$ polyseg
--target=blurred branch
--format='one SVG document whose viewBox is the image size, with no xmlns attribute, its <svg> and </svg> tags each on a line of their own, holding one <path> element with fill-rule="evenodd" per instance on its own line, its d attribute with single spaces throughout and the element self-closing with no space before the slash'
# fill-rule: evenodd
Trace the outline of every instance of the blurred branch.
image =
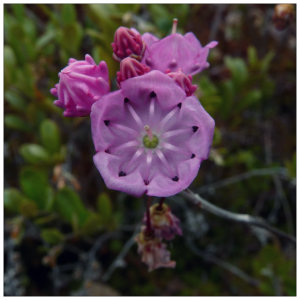
<svg viewBox="0 0 300 300">
<path fill-rule="evenodd" d="M 233 176 L 216 182 L 211 184 L 205 185 L 196 190 L 198 191 L 196 192 L 202 193 L 201 192 L 213 190 L 229 185 L 257 176 L 266 176 L 278 174 L 277 175 L 287 176 L 287 172 L 286 168 L 278 167 L 274 167 L 272 168 L 265 168 L 252 170 L 248 172 L 243 173 L 239 175 Z"/>
<path fill-rule="evenodd" d="M 235 275 L 238 277 L 251 285 L 256 286 L 256 287 L 260 285 L 260 281 L 254 278 L 253 278 L 247 274 L 245 272 L 234 265 L 218 258 L 212 254 L 205 251 L 201 251 L 194 243 L 191 238 L 187 238 L 187 245 L 192 252 L 206 261 L 213 263 Z"/>
<path fill-rule="evenodd" d="M 191 202 L 204 210 L 213 214 L 219 217 L 237 222 L 255 226 L 263 228 L 268 231 L 278 236 L 286 239 L 296 244 L 296 238 L 280 230 L 269 225 L 266 221 L 261 218 L 252 216 L 247 214 L 240 214 L 231 212 L 223 209 L 212 204 L 197 194 L 188 189 L 180 193 L 184 196 L 184 197 L 191 201 Z"/>
<path fill-rule="evenodd" d="M 113 262 L 109 267 L 105 274 L 103 275 L 102 279 L 104 282 L 110 279 L 111 276 L 117 267 L 121 266 L 124 258 L 127 254 L 135 242 L 135 237 L 137 234 L 140 228 L 140 223 L 136 228 L 133 234 L 125 244 L 123 248 L 120 252 L 119 254 Z"/>
</svg>

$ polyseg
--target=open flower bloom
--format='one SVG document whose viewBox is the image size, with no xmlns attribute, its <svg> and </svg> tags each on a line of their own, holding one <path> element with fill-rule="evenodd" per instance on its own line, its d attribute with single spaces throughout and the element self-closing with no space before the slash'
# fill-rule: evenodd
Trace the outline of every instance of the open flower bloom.
<svg viewBox="0 0 300 300">
<path fill-rule="evenodd" d="M 87 54 L 84 60 L 78 60 L 71 58 L 67 67 L 61 70 L 59 74 L 59 83 L 55 85 L 56 86 L 49 91 L 59 99 L 53 103 L 57 106 L 65 109 L 64 116 L 69 117 L 86 116 L 90 114 L 92 104 L 101 98 L 101 96 L 109 92 L 110 89 L 107 64 L 102 60 L 97 66 L 96 64 L 91 56 Z"/>
<path fill-rule="evenodd" d="M 168 240 L 172 240 L 175 236 L 176 235 L 182 235 L 182 231 L 179 225 L 180 223 L 179 219 L 172 213 L 170 207 L 164 203 L 161 207 L 159 204 L 155 204 L 150 207 L 150 213 L 151 225 L 155 232 L 155 236 L 161 238 Z M 146 215 L 145 213 L 144 219 L 144 223 L 146 223 Z"/>
<path fill-rule="evenodd" d="M 137 196 L 145 195 L 163 197 L 173 195 L 188 187 L 196 176 L 202 160 L 207 159 L 212 141 L 214 129 L 214 121 L 204 109 L 197 98 L 193 96 L 187 97 L 183 89 L 178 86 L 173 79 L 159 71 L 152 71 L 141 76 L 131 78 L 121 83 L 121 89 L 106 95 L 92 106 L 91 116 L 92 134 L 96 152 L 94 162 L 102 176 L 108 188 L 125 192 Z"/>
<path fill-rule="evenodd" d="M 142 230 L 136 237 L 136 241 L 138 245 L 138 252 L 141 256 L 143 262 L 148 265 L 149 271 L 153 271 L 155 269 L 163 267 L 166 268 L 173 268 L 176 266 L 176 262 L 170 260 L 170 252 L 166 248 L 166 244 L 162 243 L 160 239 L 154 236 L 148 236 L 144 226 L 142 226 Z"/>
<path fill-rule="evenodd" d="M 155 40 L 154 36 L 149 34 L 143 35 L 143 39 L 146 44 L 147 49 L 143 58 L 142 62 L 147 65 L 152 69 L 158 70 L 165 72 L 168 70 L 175 72 L 181 69 L 185 74 L 194 75 L 200 72 L 209 66 L 207 59 L 210 49 L 215 47 L 218 43 L 215 41 L 211 42 L 204 47 L 202 47 L 199 41 L 193 33 L 189 32 L 184 35 L 173 33 L 160 40 Z"/>
</svg>

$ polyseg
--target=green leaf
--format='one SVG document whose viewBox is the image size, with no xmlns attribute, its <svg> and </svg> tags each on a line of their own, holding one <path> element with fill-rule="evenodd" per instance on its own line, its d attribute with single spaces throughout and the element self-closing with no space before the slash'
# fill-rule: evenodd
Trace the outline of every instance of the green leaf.
<svg viewBox="0 0 300 300">
<path fill-rule="evenodd" d="M 22 190 L 27 197 L 32 200 L 36 203 L 38 208 L 43 210 L 49 207 L 49 189 L 50 187 L 48 183 L 48 176 L 45 170 L 32 167 L 23 167 L 20 172 L 20 185 Z"/>
<path fill-rule="evenodd" d="M 20 212 L 23 216 L 31 218 L 31 217 L 35 217 L 38 213 L 38 208 L 36 203 L 30 200 L 26 199 L 20 205 Z"/>
<path fill-rule="evenodd" d="M 4 117 L 4 122 L 6 126 L 6 127 L 17 130 L 28 132 L 30 131 L 30 127 L 23 119 L 16 115 L 10 114 L 9 114 Z"/>
<path fill-rule="evenodd" d="M 231 71 L 232 75 L 233 82 L 235 83 L 237 89 L 238 88 L 248 79 L 248 70 L 246 65 L 243 59 L 239 58 L 234 58 L 227 56 L 226 56 L 224 61 L 227 68 Z"/>
<path fill-rule="evenodd" d="M 89 212 L 88 216 L 86 220 L 80 230 L 80 234 L 89 235 L 91 235 L 97 232 L 101 229 L 102 226 L 101 219 L 100 215 L 93 212 Z"/>
<path fill-rule="evenodd" d="M 54 205 L 56 210 L 61 216 L 65 221 L 69 222 L 73 226 L 74 230 L 78 230 L 85 222 L 88 216 L 88 212 L 84 206 L 80 198 L 77 193 L 68 187 L 65 187 L 58 191 L 56 196 Z"/>
<path fill-rule="evenodd" d="M 55 153 L 59 151 L 61 146 L 59 129 L 56 124 L 56 123 L 49 119 L 46 119 L 41 123 L 40 128 L 40 134 L 42 145 L 51 153 Z"/>
<path fill-rule="evenodd" d="M 268 71 L 270 64 L 273 59 L 275 55 L 276 54 L 272 51 L 268 53 L 261 62 L 260 64 L 261 68 L 261 72 L 264 73 L 266 73 Z"/>
<path fill-rule="evenodd" d="M 256 49 L 252 46 L 248 47 L 247 53 L 248 55 L 248 60 L 249 64 L 253 69 L 257 64 L 258 62 L 257 53 Z"/>
<path fill-rule="evenodd" d="M 10 46 L 5 45 L 4 48 L 4 61 L 5 77 L 4 75 L 5 86 L 7 86 L 14 83 L 15 75 L 14 68 L 15 70 L 16 63 L 16 59 L 15 54 L 13 50 Z"/>
<path fill-rule="evenodd" d="M 75 6 L 72 4 L 65 4 L 60 7 L 62 8 L 61 15 L 61 19 L 63 23 L 63 24 L 68 25 L 76 22 L 76 13 Z"/>
<path fill-rule="evenodd" d="M 112 205 L 111 200 L 108 194 L 104 193 L 102 193 L 98 196 L 97 201 L 97 209 L 100 215 L 102 220 L 105 224 L 107 222 L 111 219 L 112 213 Z"/>
<path fill-rule="evenodd" d="M 20 153 L 26 162 L 34 164 L 43 164 L 51 162 L 51 157 L 50 157 L 48 152 L 41 146 L 37 144 L 23 144 L 20 148 Z"/>
<path fill-rule="evenodd" d="M 22 195 L 22 193 L 18 190 L 14 188 L 9 188 L 4 190 L 4 204 L 5 210 L 6 210 L 11 213 L 18 213 L 20 210 L 20 206 L 24 198 Z"/>
<path fill-rule="evenodd" d="M 21 23 L 24 21 L 25 15 L 25 8 L 24 4 L 13 4 L 12 3 L 11 8 L 17 20 Z"/>
<path fill-rule="evenodd" d="M 14 108 L 20 111 L 24 111 L 24 110 L 26 107 L 26 102 L 23 97 L 20 96 L 18 92 L 11 90 L 9 90 L 5 92 L 5 100 Z"/>
<path fill-rule="evenodd" d="M 41 236 L 45 242 L 50 243 L 48 244 L 54 245 L 58 244 L 64 240 L 64 236 L 61 232 L 54 228 L 50 228 L 52 229 L 46 229 L 42 230 L 41 235 Z"/>
</svg>

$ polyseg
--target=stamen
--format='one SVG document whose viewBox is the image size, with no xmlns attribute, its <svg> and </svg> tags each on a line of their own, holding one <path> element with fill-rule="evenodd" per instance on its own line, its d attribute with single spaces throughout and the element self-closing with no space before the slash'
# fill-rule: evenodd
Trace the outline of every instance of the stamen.
<svg viewBox="0 0 300 300">
<path fill-rule="evenodd" d="M 175 34 L 176 33 L 178 20 L 179 19 L 175 18 L 173 20 L 172 32 L 170 33 Z"/>
<path fill-rule="evenodd" d="M 153 136 L 151 128 L 150 129 L 149 125 L 145 125 L 144 128 L 148 136 L 150 141 L 152 140 Z"/>
</svg>

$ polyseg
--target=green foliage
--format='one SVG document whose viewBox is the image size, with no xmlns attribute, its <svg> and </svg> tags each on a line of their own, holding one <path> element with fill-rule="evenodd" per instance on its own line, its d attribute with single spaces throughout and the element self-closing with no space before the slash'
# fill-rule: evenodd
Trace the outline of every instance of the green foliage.
<svg viewBox="0 0 300 300">
<path fill-rule="evenodd" d="M 60 215 L 63 219 L 72 225 L 75 231 L 82 227 L 86 221 L 89 215 L 80 198 L 76 192 L 69 188 L 65 187 L 57 192 L 55 199 L 55 203 L 54 205 L 55 209 Z"/>
<path fill-rule="evenodd" d="M 46 119 L 41 123 L 40 128 L 40 136 L 42 144 L 50 153 L 55 153 L 59 151 L 61 146 L 61 141 L 59 129 L 55 122 L 51 121 L 53 120 Z"/>
<path fill-rule="evenodd" d="M 51 245 L 55 245 L 58 244 L 63 241 L 64 237 L 64 235 L 59 231 L 55 228 L 50 228 L 52 229 L 43 229 L 41 232 L 41 236 L 45 242 L 46 242 Z"/>
<path fill-rule="evenodd" d="M 7 212 L 12 213 L 18 213 L 20 210 L 20 206 L 24 199 L 23 195 L 21 193 L 18 189 L 13 188 L 9 188 L 4 190 L 4 207 Z"/>
<path fill-rule="evenodd" d="M 48 177 L 46 171 L 42 169 L 30 166 L 28 167 L 23 167 L 20 172 L 20 185 L 23 192 L 29 199 L 34 201 L 39 209 L 43 210 L 47 209 L 48 210 L 52 208 L 53 202 L 53 193 L 51 188 L 48 182 Z"/>
</svg>

